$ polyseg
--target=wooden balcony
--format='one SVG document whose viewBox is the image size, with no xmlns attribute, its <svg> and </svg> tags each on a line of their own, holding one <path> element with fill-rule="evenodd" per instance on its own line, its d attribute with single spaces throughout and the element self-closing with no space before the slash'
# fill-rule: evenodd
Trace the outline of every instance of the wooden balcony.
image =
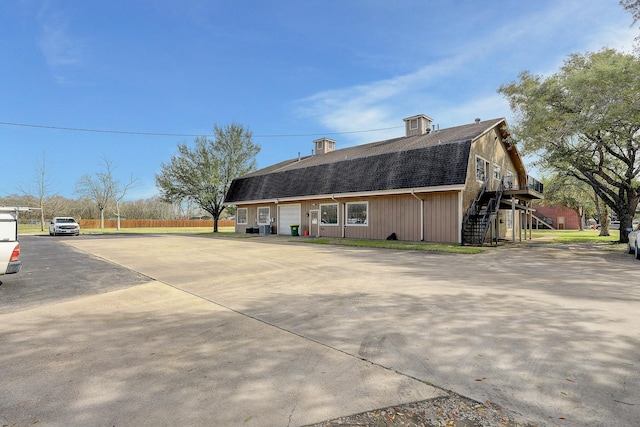
<svg viewBox="0 0 640 427">
<path fill-rule="evenodd" d="M 512 196 L 525 201 L 529 201 L 543 198 L 543 184 L 531 176 L 527 175 L 526 180 L 526 185 L 520 186 L 516 183 L 505 182 L 505 189 L 503 193 L 503 197 L 508 197 Z"/>
</svg>

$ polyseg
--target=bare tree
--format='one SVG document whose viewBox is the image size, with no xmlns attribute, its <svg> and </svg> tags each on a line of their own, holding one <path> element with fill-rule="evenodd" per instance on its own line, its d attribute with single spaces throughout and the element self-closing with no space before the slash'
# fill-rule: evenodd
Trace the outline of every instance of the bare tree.
<svg viewBox="0 0 640 427">
<path fill-rule="evenodd" d="M 18 188 L 23 194 L 31 196 L 37 200 L 38 207 L 40 211 L 40 219 L 41 231 L 44 231 L 45 223 L 45 205 L 50 197 L 56 196 L 54 194 L 50 194 L 51 184 L 50 170 L 46 161 L 46 154 L 44 151 L 40 160 L 39 158 L 38 166 L 36 167 L 34 176 L 31 183 L 27 184 L 21 184 Z"/>
<path fill-rule="evenodd" d="M 116 214 L 118 217 L 118 229 L 120 229 L 119 212 L 119 204 L 126 195 L 127 191 L 136 185 L 137 180 L 131 176 L 131 180 L 122 187 L 119 181 L 113 177 L 115 168 L 112 161 L 105 156 L 102 157 L 103 165 L 103 170 L 97 173 L 93 176 L 89 174 L 84 174 L 76 184 L 76 193 L 81 196 L 90 199 L 96 203 L 100 214 L 100 229 L 104 228 L 104 212 L 111 200 L 116 203 Z"/>
<path fill-rule="evenodd" d="M 128 191 L 138 185 L 137 179 L 131 174 L 129 182 L 120 187 L 119 181 L 115 181 L 114 188 L 114 200 L 116 208 L 117 228 L 118 232 L 121 228 L 121 217 L 120 206 L 122 201 L 126 195 Z"/>
</svg>

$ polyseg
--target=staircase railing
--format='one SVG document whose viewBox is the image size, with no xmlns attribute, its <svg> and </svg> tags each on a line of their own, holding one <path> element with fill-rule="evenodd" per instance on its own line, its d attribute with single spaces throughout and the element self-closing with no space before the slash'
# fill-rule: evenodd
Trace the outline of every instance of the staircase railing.
<svg viewBox="0 0 640 427">
<path fill-rule="evenodd" d="M 477 215 L 480 210 L 479 204 L 483 197 L 487 187 L 487 181 L 485 180 L 477 198 L 473 201 L 471 205 L 465 214 L 463 221 L 463 226 L 469 222 L 471 215 Z"/>
<path fill-rule="evenodd" d="M 462 243 L 482 245 L 486 239 L 486 235 L 499 208 L 500 203 L 505 187 L 503 182 L 501 181 L 496 191 L 494 196 L 489 199 L 486 204 L 482 203 L 486 191 L 487 183 L 485 182 L 477 198 L 472 203 L 465 215 L 462 226 Z"/>
<path fill-rule="evenodd" d="M 485 241 L 488 230 L 499 209 L 501 198 L 505 188 L 502 179 L 496 191 L 495 196 L 488 201 L 486 209 L 481 222 L 484 226 L 484 231 L 482 232 L 482 236 L 479 240 L 478 244 L 481 244 Z"/>
</svg>

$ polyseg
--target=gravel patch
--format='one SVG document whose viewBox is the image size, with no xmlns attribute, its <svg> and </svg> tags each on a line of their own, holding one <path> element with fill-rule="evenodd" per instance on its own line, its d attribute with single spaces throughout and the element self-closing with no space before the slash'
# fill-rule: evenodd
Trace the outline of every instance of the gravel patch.
<svg viewBox="0 0 640 427">
<path fill-rule="evenodd" d="M 507 426 L 516 427 L 533 427 L 537 425 L 521 420 L 517 414 L 506 410 L 491 402 L 480 403 L 448 391 L 448 396 L 388 408 L 380 409 L 326 421 L 308 426 L 310 427 L 356 426 L 379 427 L 501 427 Z"/>
</svg>

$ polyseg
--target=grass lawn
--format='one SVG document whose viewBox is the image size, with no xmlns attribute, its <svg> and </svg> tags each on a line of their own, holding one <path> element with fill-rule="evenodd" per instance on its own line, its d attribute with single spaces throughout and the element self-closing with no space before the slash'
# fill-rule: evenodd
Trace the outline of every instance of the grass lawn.
<svg viewBox="0 0 640 427">
<path fill-rule="evenodd" d="M 468 254 L 476 254 L 487 250 L 486 248 L 466 246 L 455 244 L 434 243 L 424 242 L 396 241 L 337 238 L 324 238 L 308 238 L 296 239 L 296 241 L 315 244 L 323 244 L 347 246 L 362 247 L 381 248 L 401 250 L 412 250 L 436 252 Z"/>
<path fill-rule="evenodd" d="M 533 239 L 541 241 L 559 243 L 579 243 L 583 242 L 606 243 L 618 243 L 620 234 L 618 230 L 610 230 L 610 236 L 599 236 L 600 230 L 587 229 L 582 231 L 574 230 L 533 230 L 532 235 Z"/>
<path fill-rule="evenodd" d="M 619 243 L 619 238 L 620 234 L 619 230 L 610 230 L 610 236 L 599 236 L 600 230 L 589 230 L 580 231 L 574 230 L 543 230 L 533 231 L 532 236 L 534 240 L 530 241 L 534 244 L 584 244 L 592 247 L 609 251 L 625 251 L 627 247 L 627 243 Z"/>
</svg>

